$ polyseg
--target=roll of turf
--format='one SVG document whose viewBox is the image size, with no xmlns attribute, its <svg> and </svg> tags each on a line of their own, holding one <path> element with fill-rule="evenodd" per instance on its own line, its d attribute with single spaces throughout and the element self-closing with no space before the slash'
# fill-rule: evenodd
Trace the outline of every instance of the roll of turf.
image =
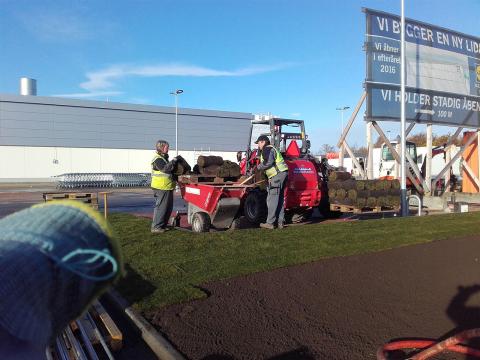
<svg viewBox="0 0 480 360">
<path fill-rule="evenodd" d="M 336 196 L 336 189 L 329 189 L 328 193 L 329 199 L 334 199 Z"/>
<path fill-rule="evenodd" d="M 198 163 L 199 167 L 204 167 L 202 168 L 208 167 L 214 165 L 220 166 L 223 165 L 223 158 L 219 156 L 199 156 L 197 160 L 197 165 Z"/>
<path fill-rule="evenodd" d="M 366 205 L 366 198 L 362 197 L 357 197 L 355 200 L 355 206 L 360 209 L 365 207 Z"/>
<path fill-rule="evenodd" d="M 371 196 L 369 197 L 368 197 L 366 202 L 366 206 L 372 208 L 377 206 L 377 198 Z"/>
<path fill-rule="evenodd" d="M 376 180 L 367 180 L 365 183 L 365 189 L 368 190 L 372 191 L 376 189 Z"/>
<path fill-rule="evenodd" d="M 391 182 L 391 188 L 394 189 L 400 189 L 400 181 L 397 179 L 393 180 Z"/>
<path fill-rule="evenodd" d="M 366 188 L 365 189 L 366 181 L 364 180 L 357 180 L 356 183 L 356 189 L 359 190 L 365 190 Z"/>
<path fill-rule="evenodd" d="M 343 183 L 340 181 L 329 181 L 328 184 L 328 188 L 331 189 L 338 189 L 342 188 L 341 184 Z"/>
<path fill-rule="evenodd" d="M 345 189 L 337 189 L 336 192 L 336 199 L 338 199 L 343 200 L 346 196 L 347 193 Z"/>
<path fill-rule="evenodd" d="M 177 160 L 176 169 L 174 169 L 174 173 L 177 175 L 183 175 L 189 173 L 191 170 L 191 168 L 187 161 L 181 156 L 177 156 Z"/>
<path fill-rule="evenodd" d="M 210 176 L 217 176 L 217 173 L 220 166 L 216 165 L 211 165 L 207 167 L 200 167 L 199 165 L 199 171 L 201 175 Z"/>
<path fill-rule="evenodd" d="M 329 174 L 329 181 L 339 181 L 351 179 L 351 175 L 349 172 L 335 171 L 334 171 Z"/>
</svg>

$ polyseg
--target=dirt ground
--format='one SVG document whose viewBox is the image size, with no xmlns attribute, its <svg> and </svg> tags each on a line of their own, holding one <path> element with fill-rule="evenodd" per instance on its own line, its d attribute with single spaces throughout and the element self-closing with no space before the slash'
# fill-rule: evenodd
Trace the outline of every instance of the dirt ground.
<svg viewBox="0 0 480 360">
<path fill-rule="evenodd" d="M 206 284 L 203 289 L 210 295 L 207 299 L 168 307 L 157 312 L 152 320 L 174 345 L 190 359 L 362 359 L 374 359 L 378 346 L 392 339 L 405 338 L 441 338 L 462 329 L 480 326 L 480 237 L 447 240 L 364 255 L 330 259 L 313 263 Z M 443 355 L 435 359 L 465 359 L 464 356 Z"/>
</svg>

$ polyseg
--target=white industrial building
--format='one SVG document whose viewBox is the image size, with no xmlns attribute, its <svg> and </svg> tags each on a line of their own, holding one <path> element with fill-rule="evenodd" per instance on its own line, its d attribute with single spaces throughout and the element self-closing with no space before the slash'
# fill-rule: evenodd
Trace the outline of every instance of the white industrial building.
<svg viewBox="0 0 480 360">
<path fill-rule="evenodd" d="M 170 154 L 175 155 L 175 108 L 155 106 L 79 100 L 29 95 L 0 94 L 0 181 L 52 181 L 52 177 L 67 173 L 150 173 L 150 163 L 154 154 L 155 142 L 159 139 L 167 140 L 170 144 Z M 233 112 L 178 108 L 178 143 L 179 153 L 192 165 L 200 154 L 220 155 L 226 159 L 235 160 L 237 151 L 245 150 L 249 143 L 251 121 L 254 116 L 250 113 Z M 36 93 L 27 89 L 26 93 Z"/>
</svg>

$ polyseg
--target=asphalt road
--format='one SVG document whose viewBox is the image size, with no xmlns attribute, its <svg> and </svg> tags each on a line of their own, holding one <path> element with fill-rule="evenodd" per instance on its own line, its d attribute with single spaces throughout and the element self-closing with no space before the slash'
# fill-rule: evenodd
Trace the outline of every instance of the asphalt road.
<svg viewBox="0 0 480 360">
<path fill-rule="evenodd" d="M 110 192 L 107 203 L 109 212 L 124 212 L 142 215 L 151 215 L 153 212 L 153 208 L 155 200 L 150 189 L 141 188 L 137 189 L 107 189 Z M 2 189 L 0 186 L 0 218 L 15 212 L 29 207 L 35 204 L 43 202 L 43 192 L 62 192 L 52 188 Z M 185 202 L 181 198 L 179 193 L 174 196 L 174 211 L 186 210 Z M 107 191 L 105 189 L 86 189 L 83 191 L 88 192 Z M 100 195 L 99 200 L 99 208 L 103 210 L 103 199 Z"/>
</svg>

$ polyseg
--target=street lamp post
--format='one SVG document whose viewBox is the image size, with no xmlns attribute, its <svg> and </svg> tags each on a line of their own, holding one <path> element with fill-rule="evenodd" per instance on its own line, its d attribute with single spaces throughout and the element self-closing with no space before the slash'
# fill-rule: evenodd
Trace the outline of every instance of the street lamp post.
<svg viewBox="0 0 480 360">
<path fill-rule="evenodd" d="M 182 89 L 177 89 L 174 91 L 170 92 L 170 94 L 175 96 L 175 142 L 176 156 L 178 156 L 178 95 L 179 95 L 184 92 L 183 91 Z"/>
<path fill-rule="evenodd" d="M 350 108 L 349 106 L 343 106 L 341 107 L 337 107 L 336 110 L 341 112 L 341 131 L 343 135 L 344 125 L 344 111 Z"/>
<path fill-rule="evenodd" d="M 337 107 L 336 110 L 341 112 L 341 136 L 343 135 L 344 127 L 344 114 L 345 110 L 349 109 L 351 107 L 347 106 L 340 106 L 342 107 Z M 339 166 L 342 167 L 343 167 L 344 159 L 344 147 L 342 143 L 340 149 L 339 164 L 340 162 Z"/>
<path fill-rule="evenodd" d="M 401 40 L 400 44 L 401 49 L 400 53 L 401 53 L 400 69 L 401 75 L 401 120 L 401 165 L 401 215 L 404 217 L 408 215 L 408 207 L 406 195 L 407 195 L 406 184 L 406 134 L 405 136 L 406 129 L 405 96 L 405 26 L 405 11 L 404 0 L 401 0 Z"/>
</svg>

